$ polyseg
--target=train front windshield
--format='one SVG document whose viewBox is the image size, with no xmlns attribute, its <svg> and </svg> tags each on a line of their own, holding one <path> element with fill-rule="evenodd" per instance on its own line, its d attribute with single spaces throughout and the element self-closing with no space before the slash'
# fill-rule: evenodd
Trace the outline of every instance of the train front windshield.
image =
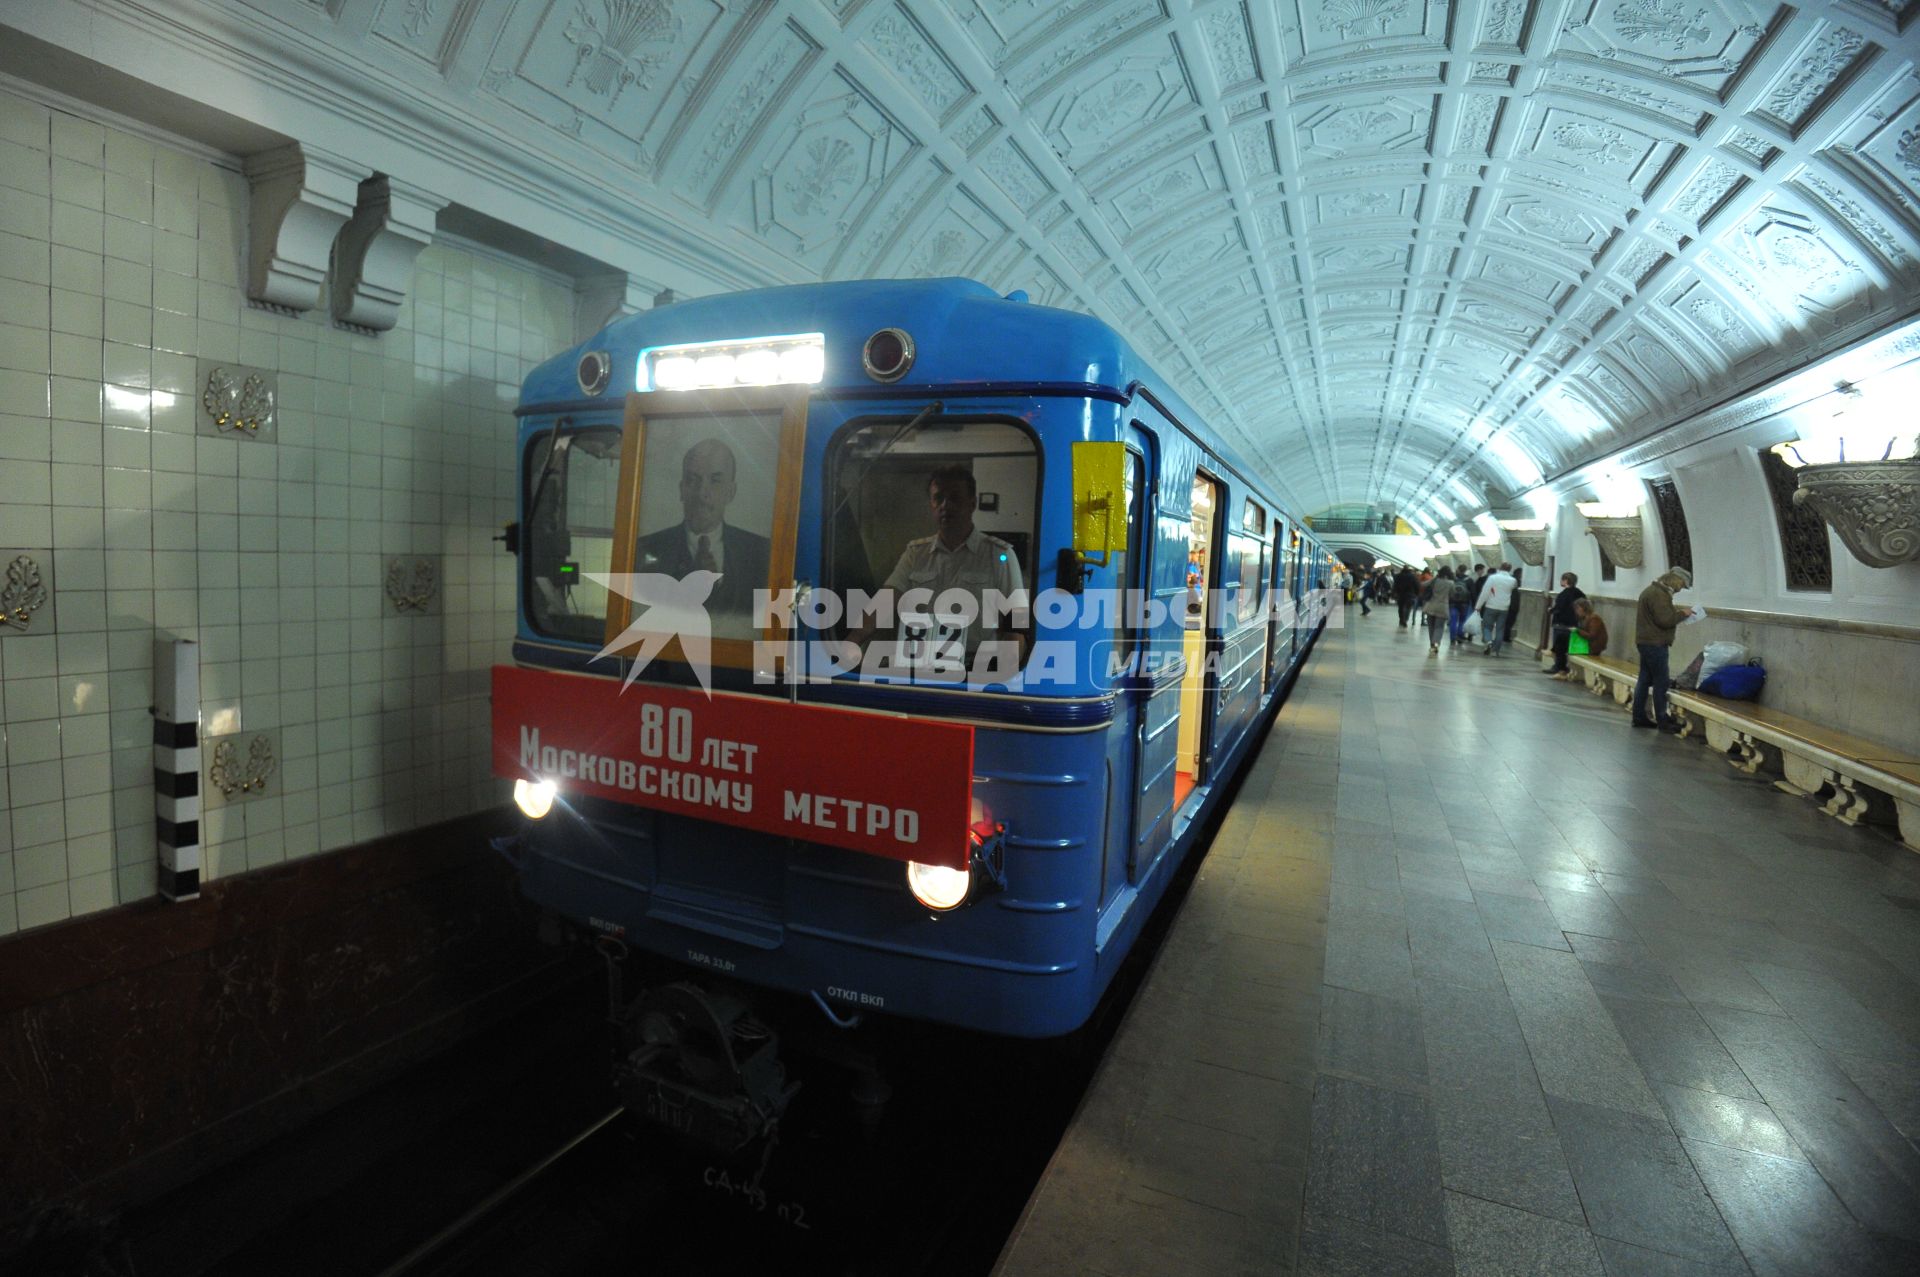
<svg viewBox="0 0 1920 1277">
<path fill-rule="evenodd" d="M 533 434 L 523 458 L 526 615 L 535 634 L 564 642 L 604 644 L 642 613 L 602 583 L 609 577 L 671 577 L 709 615 L 717 665 L 747 663 L 726 658 L 728 645 L 780 637 L 757 629 L 756 590 L 777 596 L 797 578 L 813 580 L 841 602 L 821 637 L 850 641 L 865 674 L 962 682 L 990 643 L 997 682 L 1013 673 L 1032 634 L 1027 602 L 1035 576 L 1041 464 L 1038 442 L 1026 423 L 1002 415 L 901 413 L 862 415 L 839 427 L 824 449 L 824 474 L 805 474 L 805 396 L 697 391 L 638 395 L 622 426 L 546 427 Z M 817 540 L 798 528 L 804 493 L 816 493 L 819 527 Z M 972 605 L 957 620 L 934 603 L 964 594 Z M 809 561 L 794 563 L 800 545 Z"/>
<path fill-rule="evenodd" d="M 1026 428 L 1009 419 L 954 416 L 858 419 L 841 429 L 829 450 L 830 499 L 824 584 L 844 602 L 879 596 L 892 604 L 891 616 L 847 617 L 839 631 L 860 641 L 867 659 L 883 654 L 895 672 L 951 675 L 978 658 L 983 642 L 1019 642 L 1031 635 L 1025 599 L 1034 577 L 1039 468 L 1037 444 Z M 925 607 L 915 608 L 915 591 L 927 595 Z M 957 611 L 944 613 L 938 605 L 943 596 Z"/>
<path fill-rule="evenodd" d="M 527 487 L 524 555 L 527 569 L 526 612 L 534 631 L 546 637 L 577 642 L 601 642 L 605 627 L 608 591 L 591 577 L 611 571 L 622 437 L 617 429 L 604 428 L 563 432 L 549 430 L 537 436 L 528 451 L 522 471 Z"/>
</svg>

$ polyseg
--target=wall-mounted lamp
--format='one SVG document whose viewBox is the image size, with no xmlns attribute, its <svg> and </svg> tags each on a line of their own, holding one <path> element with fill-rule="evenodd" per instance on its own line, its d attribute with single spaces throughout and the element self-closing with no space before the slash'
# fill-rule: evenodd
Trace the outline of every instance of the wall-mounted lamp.
<svg viewBox="0 0 1920 1277">
<path fill-rule="evenodd" d="M 1771 451 L 1799 472 L 1794 504 L 1810 505 L 1837 534 L 1855 558 L 1868 565 L 1882 568 L 1920 560 L 1920 459 L 1920 427 L 1910 409 L 1897 421 L 1884 404 L 1870 403 L 1857 385 L 1837 382 L 1838 407 L 1825 422 L 1801 429 L 1801 438 L 1777 445 Z"/>
<path fill-rule="evenodd" d="M 1537 567 L 1543 565 L 1548 525 L 1547 521 L 1540 519 L 1502 519 L 1497 522 L 1501 532 L 1524 564 Z"/>
<path fill-rule="evenodd" d="M 1586 520 L 1590 531 L 1612 562 L 1621 567 L 1639 568 L 1644 560 L 1644 531 L 1638 507 L 1621 500 L 1576 502 L 1576 508 Z"/>
</svg>

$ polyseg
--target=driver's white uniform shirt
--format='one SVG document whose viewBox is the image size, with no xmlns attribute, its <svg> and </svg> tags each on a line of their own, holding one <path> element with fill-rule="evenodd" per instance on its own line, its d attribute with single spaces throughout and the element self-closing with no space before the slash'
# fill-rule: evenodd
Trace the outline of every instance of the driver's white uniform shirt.
<svg viewBox="0 0 1920 1277">
<path fill-rule="evenodd" d="M 966 646 L 969 651 L 976 647 L 988 629 L 1012 628 L 1012 616 L 984 617 L 989 590 L 1011 601 L 1011 608 L 1025 608 L 1023 580 L 1016 554 L 1009 544 L 976 528 L 958 548 L 948 549 L 936 535 L 910 541 L 882 587 L 895 592 L 894 605 L 900 609 L 902 595 L 911 590 L 928 590 L 931 597 L 916 610 L 931 614 L 942 591 L 959 588 L 973 595 L 983 615 L 967 627 Z"/>
</svg>

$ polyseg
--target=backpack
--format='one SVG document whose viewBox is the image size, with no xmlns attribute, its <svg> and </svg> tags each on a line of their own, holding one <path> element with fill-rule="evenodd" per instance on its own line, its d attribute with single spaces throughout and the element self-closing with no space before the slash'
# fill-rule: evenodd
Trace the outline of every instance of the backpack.
<svg viewBox="0 0 1920 1277">
<path fill-rule="evenodd" d="M 1756 700 L 1763 688 L 1767 671 L 1757 660 L 1746 664 L 1724 666 L 1700 682 L 1698 692 L 1730 700 Z"/>
</svg>

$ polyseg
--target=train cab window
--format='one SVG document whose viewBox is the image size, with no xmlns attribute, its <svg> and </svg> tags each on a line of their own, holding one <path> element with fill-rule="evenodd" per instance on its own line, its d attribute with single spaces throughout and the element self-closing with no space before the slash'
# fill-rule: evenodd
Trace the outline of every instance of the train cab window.
<svg viewBox="0 0 1920 1277">
<path fill-rule="evenodd" d="M 883 600 L 882 607 L 849 617 L 842 632 L 861 648 L 863 672 L 909 681 L 999 681 L 1017 671 L 1032 626 L 1027 604 L 1034 576 L 1041 460 L 1033 436 L 1013 421 L 935 416 L 925 420 L 898 418 L 855 422 L 842 432 L 831 449 L 827 587 L 849 606 L 861 597 Z"/>
<path fill-rule="evenodd" d="M 616 428 L 540 433 L 529 449 L 522 472 L 526 486 L 526 518 L 521 568 L 527 575 L 524 595 L 529 622 L 536 632 L 556 639 L 600 643 L 604 636 L 608 591 L 587 579 L 587 574 L 611 572 L 621 439 Z"/>
</svg>

